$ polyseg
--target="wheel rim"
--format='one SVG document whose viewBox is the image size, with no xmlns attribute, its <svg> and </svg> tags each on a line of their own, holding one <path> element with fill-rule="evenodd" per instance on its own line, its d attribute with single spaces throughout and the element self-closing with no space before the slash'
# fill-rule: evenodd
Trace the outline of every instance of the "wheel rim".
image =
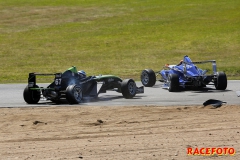
<svg viewBox="0 0 240 160">
<path fill-rule="evenodd" d="M 170 76 L 171 75 L 168 75 L 167 82 L 166 82 L 168 86 L 169 89 L 171 84 Z"/>
<path fill-rule="evenodd" d="M 134 82 L 130 82 L 128 85 L 128 90 L 131 95 L 134 95 L 136 91 L 136 86 Z"/>
<path fill-rule="evenodd" d="M 81 101 L 82 97 L 82 92 L 80 87 L 74 87 L 74 88 L 73 92 L 74 91 L 73 95 L 74 93 L 74 97 L 79 103 Z"/>
<path fill-rule="evenodd" d="M 148 84 L 149 80 L 149 77 L 147 73 L 145 72 L 142 73 L 142 78 L 141 78 L 143 85 L 144 85 Z"/>
</svg>

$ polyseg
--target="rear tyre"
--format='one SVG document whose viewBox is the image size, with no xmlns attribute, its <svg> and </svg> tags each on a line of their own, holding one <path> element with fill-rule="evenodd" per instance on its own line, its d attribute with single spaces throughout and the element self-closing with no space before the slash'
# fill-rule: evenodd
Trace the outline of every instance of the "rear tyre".
<svg viewBox="0 0 240 160">
<path fill-rule="evenodd" d="M 215 81 L 214 84 L 216 89 L 219 90 L 225 90 L 227 87 L 227 77 L 225 73 L 223 72 L 217 72 L 217 76 Z"/>
<path fill-rule="evenodd" d="M 37 104 L 39 102 L 41 95 L 41 94 L 40 90 L 31 90 L 27 85 L 24 90 L 23 95 L 25 102 L 29 104 Z M 32 87 L 34 88 L 38 88 L 40 87 L 36 85 L 34 86 Z"/>
<path fill-rule="evenodd" d="M 82 90 L 80 86 L 76 85 L 71 85 L 67 87 L 66 92 L 66 98 L 70 105 L 71 104 L 76 104 L 80 103 L 83 97 Z"/>
<path fill-rule="evenodd" d="M 169 92 L 175 92 L 179 90 L 179 76 L 176 74 L 169 74 L 168 76 L 169 90 L 168 88 Z"/>
<path fill-rule="evenodd" d="M 135 81 L 131 79 L 126 79 L 122 81 L 121 86 L 122 96 L 123 94 L 124 98 L 129 99 L 133 98 L 136 94 L 136 91 L 137 89 Z"/>
<path fill-rule="evenodd" d="M 142 71 L 141 76 L 141 80 L 142 84 L 146 87 L 151 87 L 155 85 L 156 81 L 156 77 L 155 72 L 151 69 L 146 69 Z"/>
</svg>

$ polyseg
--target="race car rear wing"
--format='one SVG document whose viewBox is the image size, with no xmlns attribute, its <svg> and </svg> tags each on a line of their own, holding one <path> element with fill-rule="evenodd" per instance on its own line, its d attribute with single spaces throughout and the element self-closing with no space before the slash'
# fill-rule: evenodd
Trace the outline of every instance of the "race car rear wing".
<svg viewBox="0 0 240 160">
<path fill-rule="evenodd" d="M 36 76 L 55 76 L 55 80 L 54 80 L 56 83 L 56 79 L 57 81 L 60 76 L 61 78 L 62 73 L 45 73 L 47 74 L 41 73 L 29 73 L 28 80 L 28 87 L 31 88 L 35 86 L 36 86 Z"/>
<path fill-rule="evenodd" d="M 214 73 L 218 72 L 217 71 L 216 61 L 214 60 L 209 60 L 205 61 L 200 61 L 190 62 L 192 63 L 182 61 L 182 64 L 184 64 L 184 71 L 186 74 L 186 67 L 187 69 L 186 65 L 197 64 L 212 63 L 213 74 Z M 172 68 L 177 65 L 173 65 L 165 64 L 166 65 L 162 67 L 164 68 L 171 69 Z M 158 71 L 154 73 L 158 73 L 161 71 Z"/>
<path fill-rule="evenodd" d="M 182 63 L 186 65 L 189 64 L 201 64 L 208 63 L 212 63 L 212 68 L 214 73 L 218 72 L 217 71 L 216 60 L 207 60 L 205 61 L 197 61 L 189 63 L 183 61 Z M 185 68 L 186 68 L 186 67 L 185 66 Z"/>
</svg>

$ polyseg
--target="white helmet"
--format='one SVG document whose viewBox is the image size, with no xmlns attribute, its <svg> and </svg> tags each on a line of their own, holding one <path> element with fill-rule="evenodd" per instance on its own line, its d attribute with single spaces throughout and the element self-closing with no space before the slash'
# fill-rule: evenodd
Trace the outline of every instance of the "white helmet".
<svg viewBox="0 0 240 160">
<path fill-rule="evenodd" d="M 86 72 L 82 70 L 78 71 L 78 73 L 81 77 L 82 78 L 86 78 Z"/>
</svg>

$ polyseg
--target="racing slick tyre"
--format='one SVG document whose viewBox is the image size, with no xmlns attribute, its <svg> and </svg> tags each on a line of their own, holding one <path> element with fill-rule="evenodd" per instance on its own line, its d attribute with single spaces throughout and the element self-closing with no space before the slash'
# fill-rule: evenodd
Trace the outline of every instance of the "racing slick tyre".
<svg viewBox="0 0 240 160">
<path fill-rule="evenodd" d="M 151 87 L 155 85 L 156 81 L 156 77 L 155 72 L 151 69 L 146 69 L 142 71 L 141 76 L 141 80 L 142 84 L 146 87 Z"/>
<path fill-rule="evenodd" d="M 170 74 L 168 75 L 169 89 L 168 88 L 169 92 L 174 92 L 178 91 L 179 87 L 179 76 L 176 74 Z"/>
<path fill-rule="evenodd" d="M 217 72 L 217 76 L 214 82 L 215 88 L 218 90 L 225 90 L 227 87 L 227 78 L 225 73 L 223 72 Z"/>
<path fill-rule="evenodd" d="M 132 79 L 126 79 L 122 81 L 121 85 L 121 89 L 123 97 L 127 99 L 133 98 L 136 94 L 136 91 L 137 89 L 135 81 Z"/>
<path fill-rule="evenodd" d="M 70 105 L 71 104 L 76 104 L 80 103 L 83 97 L 82 90 L 80 86 L 78 85 L 69 85 L 66 90 L 66 98 Z"/>
<path fill-rule="evenodd" d="M 39 102 L 41 95 L 41 94 L 40 90 L 31 90 L 27 85 L 24 90 L 23 95 L 25 102 L 29 104 L 37 104 Z M 40 86 L 37 85 L 33 86 L 33 88 L 40 88 L 38 87 Z"/>
</svg>

